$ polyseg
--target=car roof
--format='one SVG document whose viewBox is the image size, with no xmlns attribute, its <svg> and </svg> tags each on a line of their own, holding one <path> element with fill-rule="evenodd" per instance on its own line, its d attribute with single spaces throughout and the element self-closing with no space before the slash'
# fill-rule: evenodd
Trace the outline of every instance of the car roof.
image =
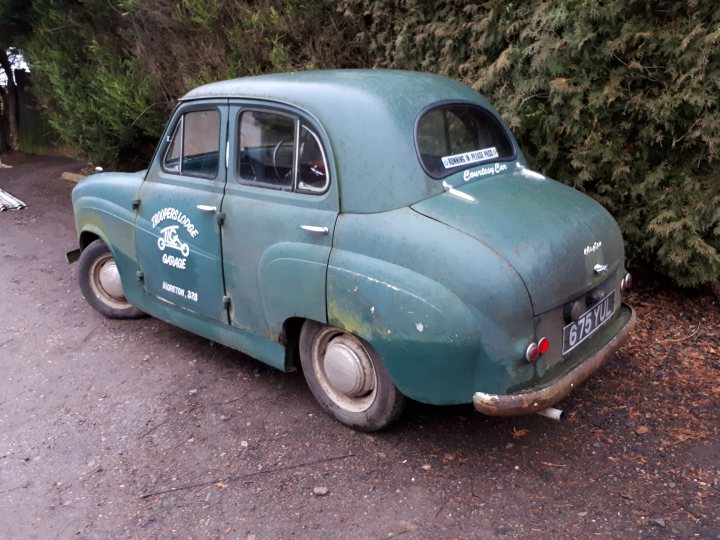
<svg viewBox="0 0 720 540">
<path fill-rule="evenodd" d="M 269 74 L 245 77 L 205 84 L 188 92 L 181 100 L 213 98 L 252 98 L 278 100 L 312 107 L 325 106 L 327 94 L 333 95 L 337 92 L 347 91 L 381 99 L 386 99 L 393 96 L 403 96 L 408 105 L 413 102 L 426 104 L 430 101 L 448 99 L 448 92 L 466 94 L 469 88 L 465 85 L 444 76 L 427 73 L 397 70 L 371 69 L 357 69 L 353 70 L 324 70 Z M 479 96 L 473 92 L 473 97 Z"/>
<path fill-rule="evenodd" d="M 341 207 L 344 212 L 373 213 L 407 206 L 442 192 L 442 183 L 429 177 L 422 169 L 415 150 L 414 127 L 418 116 L 430 105 L 445 101 L 471 102 L 487 108 L 497 116 L 485 99 L 469 87 L 444 76 L 410 71 L 370 69 L 366 70 L 326 70 L 252 76 L 206 84 L 188 92 L 180 101 L 241 98 L 287 104 L 299 109 L 321 125 L 334 158 L 341 195 Z"/>
</svg>

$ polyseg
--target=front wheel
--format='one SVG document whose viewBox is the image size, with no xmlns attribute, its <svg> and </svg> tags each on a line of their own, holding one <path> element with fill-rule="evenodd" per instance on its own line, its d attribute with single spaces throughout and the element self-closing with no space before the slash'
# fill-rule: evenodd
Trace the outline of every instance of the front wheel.
<svg viewBox="0 0 720 540">
<path fill-rule="evenodd" d="M 79 281 L 82 294 L 94 309 L 108 318 L 121 319 L 126 319 L 142 317 L 144 313 L 129 303 L 124 296 L 120 275 L 114 258 L 104 242 L 98 239 L 94 241 L 83 250 L 79 260 Z"/>
<path fill-rule="evenodd" d="M 303 325 L 299 343 L 301 363 L 306 380 L 315 398 L 324 409 L 341 422 L 355 429 L 363 431 L 375 431 L 383 428 L 395 421 L 404 408 L 405 398 L 394 385 L 380 357 L 369 344 L 357 337 L 340 329 L 307 320 Z"/>
</svg>

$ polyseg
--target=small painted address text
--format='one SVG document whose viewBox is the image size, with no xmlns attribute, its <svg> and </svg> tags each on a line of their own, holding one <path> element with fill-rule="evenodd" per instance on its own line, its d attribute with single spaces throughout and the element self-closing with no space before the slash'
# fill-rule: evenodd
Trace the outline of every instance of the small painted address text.
<svg viewBox="0 0 720 540">
<path fill-rule="evenodd" d="M 163 281 L 162 284 L 162 289 L 172 294 L 197 302 L 198 300 L 198 293 L 191 291 Z"/>
</svg>

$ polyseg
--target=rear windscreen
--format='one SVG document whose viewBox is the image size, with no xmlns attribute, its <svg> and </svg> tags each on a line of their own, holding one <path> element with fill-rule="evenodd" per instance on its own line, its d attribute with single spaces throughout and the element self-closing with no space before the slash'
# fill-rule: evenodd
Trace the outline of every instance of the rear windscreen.
<svg viewBox="0 0 720 540">
<path fill-rule="evenodd" d="M 485 163 L 512 159 L 515 154 L 513 145 L 505 130 L 491 113 L 477 106 L 466 104 L 443 104 L 429 110 L 422 114 L 417 123 L 416 132 L 416 144 L 421 163 L 428 174 L 435 178 L 441 178 L 458 171 Z"/>
</svg>

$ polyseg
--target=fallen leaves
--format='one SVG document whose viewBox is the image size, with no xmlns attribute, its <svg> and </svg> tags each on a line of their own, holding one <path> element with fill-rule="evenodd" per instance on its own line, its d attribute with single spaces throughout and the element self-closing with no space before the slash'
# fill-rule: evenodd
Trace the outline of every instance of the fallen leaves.
<svg viewBox="0 0 720 540">
<path fill-rule="evenodd" d="M 685 442 L 687 441 L 701 439 L 705 437 L 704 433 L 685 428 L 669 428 L 667 431 L 672 438 L 679 442 Z"/>
<path fill-rule="evenodd" d="M 667 432 L 677 443 L 704 438 L 711 435 L 718 426 L 720 365 L 717 354 L 720 349 L 720 304 L 716 297 L 670 291 L 642 291 L 631 295 L 627 302 L 636 309 L 638 321 L 636 329 L 617 356 L 630 362 L 623 368 L 616 368 L 616 375 L 622 378 L 623 396 L 628 409 L 627 415 L 630 431 L 639 436 Z M 597 401 L 604 402 L 618 396 L 606 396 L 596 392 Z"/>
</svg>

